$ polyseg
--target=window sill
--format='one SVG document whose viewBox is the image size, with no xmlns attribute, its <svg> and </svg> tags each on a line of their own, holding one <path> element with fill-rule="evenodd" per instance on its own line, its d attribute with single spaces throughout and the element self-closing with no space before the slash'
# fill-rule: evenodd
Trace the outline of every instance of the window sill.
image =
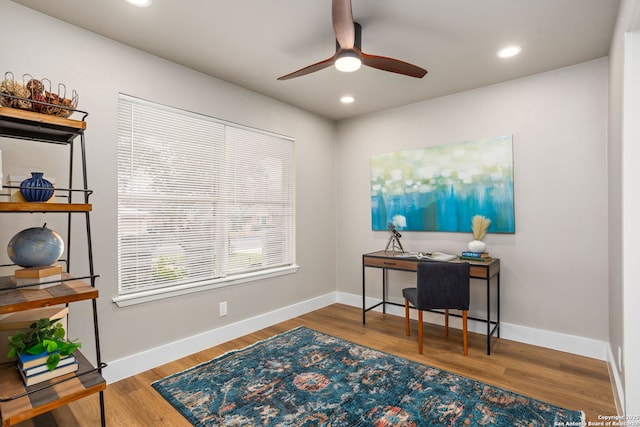
<svg viewBox="0 0 640 427">
<path fill-rule="evenodd" d="M 177 296 L 219 288 L 247 282 L 265 279 L 295 273 L 300 269 L 298 265 L 289 266 L 252 273 L 217 279 L 180 286 L 151 290 L 124 295 L 113 298 L 113 302 L 120 307 L 125 307 Z"/>
</svg>

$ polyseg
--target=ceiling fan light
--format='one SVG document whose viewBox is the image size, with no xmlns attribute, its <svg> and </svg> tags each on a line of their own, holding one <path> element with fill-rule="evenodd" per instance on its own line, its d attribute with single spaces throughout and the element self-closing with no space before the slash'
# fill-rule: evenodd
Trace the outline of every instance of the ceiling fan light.
<svg viewBox="0 0 640 427">
<path fill-rule="evenodd" d="M 344 51 L 339 54 L 335 62 L 335 66 L 339 71 L 346 72 L 352 72 L 358 70 L 361 66 L 361 60 L 359 56 L 356 52 L 350 51 Z"/>
</svg>

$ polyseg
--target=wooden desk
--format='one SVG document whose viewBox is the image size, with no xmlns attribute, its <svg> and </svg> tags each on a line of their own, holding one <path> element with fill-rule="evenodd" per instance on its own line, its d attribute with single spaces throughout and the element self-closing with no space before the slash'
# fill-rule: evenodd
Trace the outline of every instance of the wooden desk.
<svg viewBox="0 0 640 427">
<path fill-rule="evenodd" d="M 434 262 L 428 260 L 394 256 L 391 251 L 378 251 L 362 255 L 362 290 L 363 324 L 366 324 L 366 312 L 381 305 L 385 314 L 387 304 L 405 307 L 403 304 L 387 301 L 388 270 L 395 270 L 416 272 L 418 262 Z M 470 319 L 487 323 L 487 355 L 491 353 L 491 339 L 494 334 L 499 338 L 500 334 L 500 259 L 494 259 L 488 262 L 461 260 L 457 258 L 448 262 L 468 262 L 470 266 L 470 279 L 476 279 L 483 280 L 486 286 L 487 308 L 487 314 L 486 319 L 468 317 Z M 365 268 L 378 268 L 383 270 L 382 295 L 382 301 L 370 307 L 366 307 L 366 285 Z M 497 291 L 496 300 L 496 320 L 491 320 L 491 284 L 494 277 Z M 435 310 L 428 310 L 438 313 L 443 312 Z"/>
</svg>

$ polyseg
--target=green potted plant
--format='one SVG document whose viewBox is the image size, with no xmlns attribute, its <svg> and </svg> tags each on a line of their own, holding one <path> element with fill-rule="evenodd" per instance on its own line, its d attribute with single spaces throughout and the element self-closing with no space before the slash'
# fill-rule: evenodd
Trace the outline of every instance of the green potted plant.
<svg viewBox="0 0 640 427">
<path fill-rule="evenodd" d="M 47 368 L 52 371 L 56 368 L 61 358 L 69 355 L 82 346 L 79 342 L 72 341 L 65 339 L 65 331 L 58 319 L 52 319 L 43 318 L 31 324 L 28 330 L 18 332 L 8 338 L 10 350 L 7 357 L 21 356 L 26 354 L 31 355 L 49 355 L 46 361 Z"/>
</svg>

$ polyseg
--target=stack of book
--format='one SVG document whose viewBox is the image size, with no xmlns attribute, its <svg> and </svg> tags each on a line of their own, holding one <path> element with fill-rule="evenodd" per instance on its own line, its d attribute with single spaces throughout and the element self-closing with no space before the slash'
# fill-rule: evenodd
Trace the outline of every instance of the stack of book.
<svg viewBox="0 0 640 427">
<path fill-rule="evenodd" d="M 38 355 L 23 354 L 19 356 L 18 365 L 19 371 L 26 386 L 30 386 L 68 374 L 72 373 L 78 370 L 78 363 L 75 357 L 71 355 L 61 357 L 59 362 L 55 369 L 51 371 L 46 364 L 47 360 L 51 354 L 46 352 Z"/>
<path fill-rule="evenodd" d="M 55 266 L 34 267 L 19 269 L 14 272 L 15 282 L 18 287 L 25 287 L 31 289 L 45 289 L 49 287 L 59 285 L 62 279 L 62 266 Z"/>
<path fill-rule="evenodd" d="M 483 262 L 487 262 L 492 260 L 491 256 L 486 252 L 479 252 L 463 251 L 460 256 L 460 259 L 467 260 L 479 261 Z"/>
<path fill-rule="evenodd" d="M 61 305 L 56 306 L 38 308 L 4 314 L 0 314 L 0 363 L 11 362 L 16 362 L 17 358 L 15 356 L 10 358 L 6 356 L 10 350 L 9 337 L 19 332 L 27 332 L 31 324 L 42 318 L 46 318 L 52 320 L 57 320 L 62 326 L 64 330 L 67 330 L 68 307 Z"/>
</svg>

